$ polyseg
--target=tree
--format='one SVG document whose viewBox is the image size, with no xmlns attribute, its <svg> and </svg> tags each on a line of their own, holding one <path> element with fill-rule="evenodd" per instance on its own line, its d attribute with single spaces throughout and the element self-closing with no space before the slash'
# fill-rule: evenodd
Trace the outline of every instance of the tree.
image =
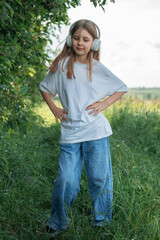
<svg viewBox="0 0 160 240">
<path fill-rule="evenodd" d="M 0 5 L 0 12 L 1 16 L 0 21 L 0 100 L 1 104 L 0 115 L 0 120 L 8 122 L 9 121 L 13 123 L 14 121 L 19 122 L 23 111 L 22 110 L 26 104 L 26 92 L 30 99 L 34 101 L 35 92 L 40 78 L 42 78 L 46 70 L 45 63 L 50 60 L 45 52 L 45 48 L 47 44 L 47 41 L 52 41 L 48 38 L 50 34 L 49 29 L 51 25 L 55 28 L 60 28 L 62 24 L 68 24 L 69 20 L 67 13 L 68 9 L 80 5 L 80 0 L 34 0 L 30 1 L 24 0 L 1 0 Z M 105 0 L 90 0 L 96 8 L 97 5 L 102 8 L 108 2 Z M 114 2 L 114 0 L 109 1 Z M 54 37 L 55 35 L 53 30 Z"/>
</svg>

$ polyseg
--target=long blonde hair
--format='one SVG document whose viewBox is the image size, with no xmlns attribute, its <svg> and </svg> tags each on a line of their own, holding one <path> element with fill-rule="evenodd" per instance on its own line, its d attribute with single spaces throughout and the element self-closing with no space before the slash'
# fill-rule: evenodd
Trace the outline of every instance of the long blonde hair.
<svg viewBox="0 0 160 240">
<path fill-rule="evenodd" d="M 55 73 L 57 69 L 59 61 L 63 60 L 62 61 L 62 71 L 64 71 L 63 67 L 64 65 L 64 63 L 67 57 L 69 57 L 67 64 L 67 78 L 71 79 L 73 77 L 75 78 L 73 67 L 74 67 L 75 55 L 74 51 L 73 51 L 72 47 L 69 47 L 65 44 L 60 54 L 54 60 L 49 68 L 53 74 L 54 73 Z M 84 29 L 90 33 L 92 35 L 93 39 L 98 38 L 97 33 L 96 27 L 94 23 L 92 21 L 83 19 L 76 22 L 71 26 L 73 26 L 70 31 L 71 36 L 80 28 Z M 96 51 L 90 50 L 88 54 L 89 66 L 89 78 L 91 81 L 92 76 L 92 72 L 93 58 L 99 61 L 99 57 L 100 53 L 99 48 L 98 51 Z"/>
</svg>

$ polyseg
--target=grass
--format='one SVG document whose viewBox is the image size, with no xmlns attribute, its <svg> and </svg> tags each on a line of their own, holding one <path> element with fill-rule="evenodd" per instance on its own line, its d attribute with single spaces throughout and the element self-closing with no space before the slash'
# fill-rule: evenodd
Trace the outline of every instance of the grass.
<svg viewBox="0 0 160 240">
<path fill-rule="evenodd" d="M 80 183 L 81 189 L 75 202 L 71 208 L 69 214 L 71 221 L 69 230 L 62 233 L 53 238 L 45 233 L 45 225 L 48 218 L 50 216 L 53 182 L 56 177 L 58 168 L 60 125 L 55 123 L 53 116 L 45 103 L 40 103 L 39 107 L 34 108 L 34 112 L 41 117 L 32 117 L 32 123 L 29 130 L 16 129 L 1 125 L 0 130 L 0 156 L 1 154 L 0 167 L 1 171 L 0 180 L 0 239 L 5 240 L 11 239 L 18 240 L 45 240 L 49 239 L 70 240 L 107 240 L 156 240 L 160 239 L 159 223 L 160 210 L 159 183 L 159 167 L 160 151 L 159 147 L 160 137 L 160 119 L 159 115 L 160 105 L 158 102 L 152 102 L 132 101 L 130 98 L 116 103 L 103 113 L 109 120 L 113 129 L 113 134 L 110 139 L 113 170 L 114 188 L 114 203 L 113 220 L 111 228 L 106 227 L 101 229 L 92 229 L 89 223 L 88 218 L 91 211 L 91 205 L 85 171 L 84 169 Z"/>
</svg>

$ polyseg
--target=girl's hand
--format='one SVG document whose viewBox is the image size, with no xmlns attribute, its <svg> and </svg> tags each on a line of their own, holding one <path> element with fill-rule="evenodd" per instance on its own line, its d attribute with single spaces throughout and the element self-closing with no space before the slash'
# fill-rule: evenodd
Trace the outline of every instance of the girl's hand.
<svg viewBox="0 0 160 240">
<path fill-rule="evenodd" d="M 64 121 L 62 120 L 67 120 L 67 117 L 63 114 L 67 114 L 69 113 L 65 110 L 57 107 L 54 103 L 52 99 L 50 94 L 46 92 L 42 91 L 40 91 L 44 99 L 48 105 L 50 109 L 54 115 L 56 119 L 56 121 L 57 123 L 59 118 L 62 123 Z"/>
<path fill-rule="evenodd" d="M 65 110 L 60 108 L 55 105 L 54 104 L 54 108 L 53 106 L 51 110 L 54 115 L 56 119 L 56 122 L 58 122 L 58 118 L 62 123 L 64 121 L 62 120 L 67 120 L 67 117 L 63 114 L 67 114 L 69 113 Z"/>
<path fill-rule="evenodd" d="M 91 109 L 93 110 L 88 113 L 89 114 L 91 114 L 95 112 L 94 116 L 95 116 L 100 112 L 102 111 L 107 107 L 104 101 L 100 101 L 102 102 L 96 102 L 86 107 L 88 108 L 84 109 L 87 110 Z"/>
<path fill-rule="evenodd" d="M 102 111 L 118 100 L 120 99 L 125 92 L 115 92 L 106 99 L 100 102 L 96 102 L 88 106 L 87 107 L 85 110 L 94 109 L 90 112 L 88 113 L 91 114 L 95 112 L 97 112 L 93 115 L 95 116 L 100 112 Z"/>
</svg>

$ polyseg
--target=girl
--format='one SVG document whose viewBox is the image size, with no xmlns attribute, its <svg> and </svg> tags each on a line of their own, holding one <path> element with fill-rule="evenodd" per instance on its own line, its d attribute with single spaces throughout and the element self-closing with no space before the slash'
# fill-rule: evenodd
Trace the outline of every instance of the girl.
<svg viewBox="0 0 160 240">
<path fill-rule="evenodd" d="M 100 31 L 97 25 L 92 21 L 83 19 L 78 21 L 71 25 L 63 50 L 53 62 L 47 75 L 39 86 L 42 95 L 56 119 L 61 121 L 60 153 L 59 160 L 59 172 L 54 184 L 52 200 L 52 210 L 50 219 L 48 220 L 46 230 L 50 233 L 62 230 L 67 229 L 68 225 L 68 220 L 67 215 L 70 205 L 74 202 L 79 191 L 79 184 L 84 160 L 85 167 L 89 186 L 90 196 L 93 208 L 90 217 L 90 221 L 93 226 L 101 226 L 112 221 L 113 194 L 112 171 L 109 142 L 109 137 L 112 133 L 110 125 L 108 121 L 103 115 L 101 111 L 107 108 L 121 97 L 127 91 L 127 86 L 117 77 L 103 65 L 99 61 L 100 35 Z M 58 93 L 63 109 L 57 107 L 51 99 Z"/>
</svg>

